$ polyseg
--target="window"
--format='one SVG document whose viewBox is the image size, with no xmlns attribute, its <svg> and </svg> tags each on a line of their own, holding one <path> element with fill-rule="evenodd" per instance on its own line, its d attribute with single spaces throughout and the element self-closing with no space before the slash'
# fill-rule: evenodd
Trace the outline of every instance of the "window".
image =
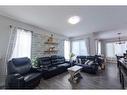
<svg viewBox="0 0 127 95">
<path fill-rule="evenodd" d="M 17 29 L 16 39 L 14 47 L 12 54 L 12 57 L 11 58 L 27 57 L 29 57 L 30 59 L 31 55 L 31 38 L 32 34 L 31 31 L 27 31 L 22 29 Z"/>
<path fill-rule="evenodd" d="M 96 53 L 97 55 L 101 55 L 101 41 L 97 40 L 95 40 L 96 49 Z"/>
<path fill-rule="evenodd" d="M 123 44 L 116 44 L 116 42 L 108 43 L 106 45 L 106 56 L 109 57 L 115 57 L 115 55 L 123 55 L 123 53 L 125 53 L 127 49 L 127 41 Z"/>
<path fill-rule="evenodd" d="M 113 43 L 107 43 L 106 46 L 106 56 L 109 57 L 115 57 L 114 50 L 114 48 Z"/>
<path fill-rule="evenodd" d="M 67 60 L 71 59 L 69 58 L 70 50 L 70 41 L 65 40 L 64 43 L 64 56 L 66 60 Z"/>
<path fill-rule="evenodd" d="M 98 51 L 98 55 L 101 55 L 101 41 L 98 41 L 98 46 L 97 47 Z"/>
<path fill-rule="evenodd" d="M 76 54 L 75 55 L 75 56 L 82 55 L 88 55 L 87 46 L 86 45 L 86 41 L 84 40 L 80 40 L 76 41 L 72 41 L 72 53 Z"/>
</svg>

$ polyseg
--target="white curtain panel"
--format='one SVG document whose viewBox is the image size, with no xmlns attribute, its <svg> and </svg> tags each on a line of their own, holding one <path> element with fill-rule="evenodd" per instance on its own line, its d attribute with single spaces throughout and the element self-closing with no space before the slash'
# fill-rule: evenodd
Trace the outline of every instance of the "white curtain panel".
<svg viewBox="0 0 127 95">
<path fill-rule="evenodd" d="M 69 54 L 70 56 L 70 41 L 66 40 L 64 42 L 64 56 L 66 60 L 69 60 L 70 58 Z"/>
<path fill-rule="evenodd" d="M 16 41 L 12 54 L 11 58 L 15 58 L 26 57 L 30 58 L 31 56 L 31 41 L 32 35 L 31 31 L 27 31 L 23 29 L 17 29 L 16 37 Z"/>
<path fill-rule="evenodd" d="M 5 59 L 5 63 L 11 58 L 12 52 L 13 52 L 16 41 L 16 36 L 17 30 L 16 32 L 17 28 L 15 27 L 11 27 L 10 30 L 10 35 L 7 48 L 6 53 Z"/>
<path fill-rule="evenodd" d="M 4 62 L 2 62 L 2 74 L 5 75 L 7 74 L 7 63 L 11 57 L 15 44 L 16 40 L 16 27 L 12 27 L 11 25 L 10 30 L 10 34 L 8 35 L 10 35 L 7 48 L 6 50 L 6 54 L 4 60 Z M 4 63 L 4 64 L 3 65 L 3 63 Z"/>
<path fill-rule="evenodd" d="M 90 40 L 91 39 L 87 38 L 85 39 L 85 43 L 87 54 L 88 56 L 90 53 Z"/>
<path fill-rule="evenodd" d="M 97 40 L 95 40 L 96 53 L 97 55 L 101 55 L 101 41 Z"/>
</svg>

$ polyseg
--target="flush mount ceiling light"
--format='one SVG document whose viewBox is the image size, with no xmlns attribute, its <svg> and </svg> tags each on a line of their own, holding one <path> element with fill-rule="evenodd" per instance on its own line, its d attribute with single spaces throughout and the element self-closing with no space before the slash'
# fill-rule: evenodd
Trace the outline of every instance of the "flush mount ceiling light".
<svg viewBox="0 0 127 95">
<path fill-rule="evenodd" d="M 68 23 L 72 24 L 76 24 L 80 22 L 80 17 L 78 16 L 73 16 L 68 19 Z"/>
</svg>

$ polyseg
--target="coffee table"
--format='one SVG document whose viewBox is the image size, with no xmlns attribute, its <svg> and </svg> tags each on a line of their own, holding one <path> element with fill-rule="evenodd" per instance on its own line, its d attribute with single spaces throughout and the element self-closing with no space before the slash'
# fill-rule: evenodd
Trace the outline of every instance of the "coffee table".
<svg viewBox="0 0 127 95">
<path fill-rule="evenodd" d="M 79 79 L 83 78 L 82 77 L 80 73 L 80 70 L 83 68 L 80 66 L 74 65 L 76 66 L 73 66 L 69 68 L 68 69 L 69 75 L 70 73 L 70 78 L 68 80 L 71 82 L 77 83 Z"/>
</svg>

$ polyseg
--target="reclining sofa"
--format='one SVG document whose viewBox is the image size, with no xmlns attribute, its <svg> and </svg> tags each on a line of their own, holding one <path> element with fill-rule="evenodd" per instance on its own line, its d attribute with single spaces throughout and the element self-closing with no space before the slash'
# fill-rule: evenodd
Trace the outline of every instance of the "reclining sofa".
<svg viewBox="0 0 127 95">
<path fill-rule="evenodd" d="M 41 77 L 41 72 L 34 68 L 32 68 L 31 62 L 29 58 L 25 57 L 23 58 L 14 58 L 7 63 L 7 74 L 8 72 L 6 79 L 6 89 L 29 89 L 34 88 L 39 84 Z"/>
<path fill-rule="evenodd" d="M 98 72 L 98 68 L 100 65 L 100 68 L 104 60 L 99 58 L 100 57 L 102 56 L 94 55 L 96 56 L 77 56 L 77 61 L 76 65 L 82 66 L 82 68 L 83 66 L 82 71 L 92 74 L 96 74 Z M 90 64 L 86 61 L 89 61 L 87 60 L 92 61 Z"/>
<path fill-rule="evenodd" d="M 61 56 L 54 55 L 50 57 L 44 57 L 38 58 L 38 63 L 42 70 L 42 77 L 45 79 L 47 79 L 59 74 L 63 73 L 63 72 L 67 71 L 67 67 L 68 69 L 71 65 L 70 62 L 65 61 L 65 58 Z"/>
</svg>

